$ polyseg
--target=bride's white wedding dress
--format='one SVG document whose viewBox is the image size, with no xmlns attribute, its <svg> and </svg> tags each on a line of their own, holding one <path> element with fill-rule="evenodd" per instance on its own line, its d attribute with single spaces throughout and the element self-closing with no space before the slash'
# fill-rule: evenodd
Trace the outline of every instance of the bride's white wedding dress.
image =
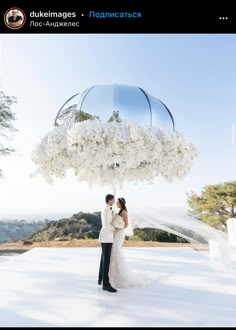
<svg viewBox="0 0 236 330">
<path fill-rule="evenodd" d="M 130 270 L 128 266 L 124 256 L 122 246 L 125 239 L 125 232 L 123 229 L 115 232 L 114 237 L 111 254 L 109 273 L 109 277 L 110 283 L 113 287 L 118 288 L 124 288 L 138 286 L 144 286 L 148 284 L 154 280 L 154 276 L 148 272 L 142 271 Z"/>
</svg>

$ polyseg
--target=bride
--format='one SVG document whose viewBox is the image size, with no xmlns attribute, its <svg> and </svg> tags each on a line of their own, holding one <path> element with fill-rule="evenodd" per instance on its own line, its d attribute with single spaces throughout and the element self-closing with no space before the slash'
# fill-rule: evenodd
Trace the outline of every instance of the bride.
<svg viewBox="0 0 236 330">
<path fill-rule="evenodd" d="M 123 288 L 127 287 L 138 286 L 143 286 L 149 282 L 147 272 L 142 272 L 131 270 L 129 269 L 126 261 L 123 254 L 122 247 L 123 243 L 125 239 L 125 230 L 129 225 L 128 217 L 128 213 L 126 205 L 126 202 L 124 198 L 118 198 L 116 205 L 120 209 L 118 214 L 114 217 L 113 224 L 116 227 L 112 247 L 110 263 L 109 274 L 110 282 L 113 287 Z"/>
</svg>

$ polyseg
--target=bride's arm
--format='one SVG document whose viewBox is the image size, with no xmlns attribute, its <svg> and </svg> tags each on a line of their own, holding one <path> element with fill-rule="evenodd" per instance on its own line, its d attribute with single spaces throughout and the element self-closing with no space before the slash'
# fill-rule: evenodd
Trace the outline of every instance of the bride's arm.
<svg viewBox="0 0 236 330">
<path fill-rule="evenodd" d="M 128 215 L 126 211 L 124 210 L 123 209 L 122 215 L 125 223 L 124 228 L 124 229 L 128 227 Z"/>
</svg>

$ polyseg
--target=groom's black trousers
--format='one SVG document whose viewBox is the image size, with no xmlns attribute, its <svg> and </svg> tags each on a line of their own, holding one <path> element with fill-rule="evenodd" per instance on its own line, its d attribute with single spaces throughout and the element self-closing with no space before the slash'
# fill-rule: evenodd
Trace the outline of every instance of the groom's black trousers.
<svg viewBox="0 0 236 330">
<path fill-rule="evenodd" d="M 109 280 L 109 272 L 110 260 L 112 245 L 112 243 L 101 243 L 102 251 L 100 264 L 99 273 L 99 281 L 102 281 L 104 286 L 106 286 L 110 285 Z"/>
</svg>

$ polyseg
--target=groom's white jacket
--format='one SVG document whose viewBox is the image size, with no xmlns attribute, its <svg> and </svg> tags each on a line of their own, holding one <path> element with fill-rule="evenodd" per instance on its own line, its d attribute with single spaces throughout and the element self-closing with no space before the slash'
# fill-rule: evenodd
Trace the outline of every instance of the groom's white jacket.
<svg viewBox="0 0 236 330">
<path fill-rule="evenodd" d="M 102 226 L 99 237 L 99 241 L 103 243 L 112 243 L 113 241 L 115 228 L 112 224 L 113 216 L 112 210 L 111 210 L 109 205 L 106 205 L 105 209 L 103 210 L 101 214 Z"/>
</svg>

